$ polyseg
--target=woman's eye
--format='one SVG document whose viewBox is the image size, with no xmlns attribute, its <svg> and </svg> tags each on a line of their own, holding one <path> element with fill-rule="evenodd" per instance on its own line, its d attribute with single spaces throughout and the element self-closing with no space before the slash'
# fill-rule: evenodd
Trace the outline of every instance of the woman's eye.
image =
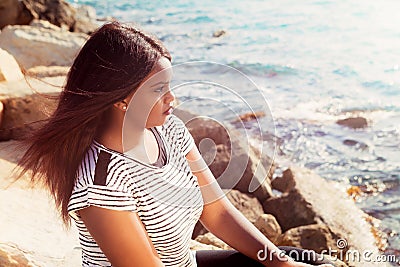
<svg viewBox="0 0 400 267">
<path fill-rule="evenodd" d="M 163 91 L 163 87 L 160 88 L 155 90 L 154 91 L 159 93 Z"/>
</svg>

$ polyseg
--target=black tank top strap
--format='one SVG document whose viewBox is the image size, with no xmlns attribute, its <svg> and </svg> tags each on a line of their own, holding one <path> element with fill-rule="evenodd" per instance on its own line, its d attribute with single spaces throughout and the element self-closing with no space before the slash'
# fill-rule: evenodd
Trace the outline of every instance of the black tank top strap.
<svg viewBox="0 0 400 267">
<path fill-rule="evenodd" d="M 156 161 L 157 162 L 152 163 L 152 165 L 159 167 L 161 167 L 165 165 L 166 161 L 166 153 L 164 145 L 162 140 L 161 137 L 156 129 L 152 128 L 150 128 L 150 129 L 154 135 L 157 141 L 159 149 L 158 157 Z"/>
</svg>

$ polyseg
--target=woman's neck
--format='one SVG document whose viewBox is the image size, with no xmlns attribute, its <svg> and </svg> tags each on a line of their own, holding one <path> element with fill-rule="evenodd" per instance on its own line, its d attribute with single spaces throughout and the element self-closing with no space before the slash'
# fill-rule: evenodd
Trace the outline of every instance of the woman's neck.
<svg viewBox="0 0 400 267">
<path fill-rule="evenodd" d="M 104 146 L 115 151 L 122 153 L 126 151 L 134 149 L 140 147 L 144 147 L 145 143 L 145 138 L 147 130 L 146 128 L 136 129 L 129 129 L 129 131 L 125 131 L 125 134 L 123 135 L 121 127 L 112 127 L 107 130 L 103 132 L 100 136 L 95 139 Z M 129 132 L 129 134 L 126 133 Z"/>
</svg>

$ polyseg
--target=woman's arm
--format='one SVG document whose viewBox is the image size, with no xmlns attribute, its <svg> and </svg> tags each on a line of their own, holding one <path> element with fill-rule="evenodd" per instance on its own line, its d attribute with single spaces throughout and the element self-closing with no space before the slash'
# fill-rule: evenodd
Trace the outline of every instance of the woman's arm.
<svg viewBox="0 0 400 267">
<path fill-rule="evenodd" d="M 266 237 L 239 211 L 231 203 L 224 194 L 210 170 L 202 158 L 196 146 L 194 146 L 186 156 L 193 173 L 197 178 L 200 186 L 205 204 L 200 220 L 201 222 L 209 231 L 232 247 L 249 257 L 261 262 L 266 266 L 274 267 L 305 266 L 312 266 L 303 263 L 295 262 L 289 257 L 284 256 L 276 246 Z M 332 265 L 323 265 L 327 267 Z"/>
<path fill-rule="evenodd" d="M 159 267 L 164 266 L 159 257 L 141 221 L 136 212 L 126 211 L 118 211 L 106 209 L 94 206 L 90 206 L 79 211 L 82 219 L 90 233 L 113 266 L 120 267 L 130 266 Z"/>
</svg>

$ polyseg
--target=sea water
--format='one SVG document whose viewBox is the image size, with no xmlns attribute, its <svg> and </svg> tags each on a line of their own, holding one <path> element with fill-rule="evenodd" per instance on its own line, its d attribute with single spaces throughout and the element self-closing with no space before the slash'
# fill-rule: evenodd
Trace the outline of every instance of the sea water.
<svg viewBox="0 0 400 267">
<path fill-rule="evenodd" d="M 238 91 L 239 95 L 245 95 L 256 111 L 266 102 L 274 121 L 275 129 L 262 129 L 274 138 L 268 138 L 263 142 L 276 142 L 275 156 L 278 162 L 292 163 L 312 169 L 327 179 L 338 181 L 346 187 L 353 185 L 360 186 L 366 193 L 357 199 L 357 205 L 367 213 L 383 221 L 379 227 L 389 235 L 389 245 L 386 254 L 400 255 L 400 131 L 400 50 L 400 1 L 344 0 L 263 1 L 259 0 L 201 1 L 143 1 L 69 0 L 73 3 L 94 6 L 99 17 L 112 16 L 124 22 L 134 22 L 158 36 L 171 52 L 174 64 L 192 61 L 204 61 L 222 64 L 238 70 L 250 78 L 254 84 L 246 83 L 237 75 L 227 73 L 226 68 L 201 66 L 194 69 L 186 68 L 187 76 L 200 77 L 210 79 L 224 76 L 226 80 L 240 85 Z M 236 98 L 221 94 L 212 86 L 201 87 L 192 86 L 183 91 L 179 97 L 183 100 L 196 97 L 197 101 L 189 106 L 194 110 L 220 120 L 229 120 L 229 113 L 242 111 Z M 360 116 L 368 120 L 369 126 L 362 129 L 351 129 L 336 125 L 337 119 Z M 220 30 L 226 31 L 219 37 L 213 37 L 213 33 Z M 229 103 L 229 111 L 220 107 L 222 103 Z M 260 102 L 259 91 L 264 95 L 264 100 Z M 219 100 L 211 103 L 211 98 Z M 256 127 L 250 123 L 249 128 Z"/>
</svg>

